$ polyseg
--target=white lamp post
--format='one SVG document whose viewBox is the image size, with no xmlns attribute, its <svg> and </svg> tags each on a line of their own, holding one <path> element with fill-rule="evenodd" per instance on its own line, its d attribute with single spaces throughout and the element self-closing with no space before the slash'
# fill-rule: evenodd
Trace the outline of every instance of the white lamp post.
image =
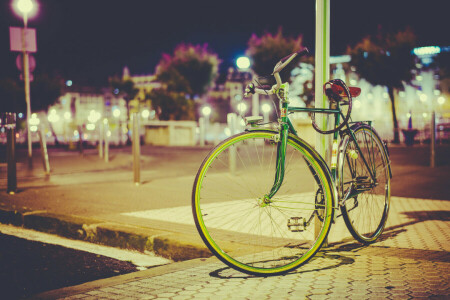
<svg viewBox="0 0 450 300">
<path fill-rule="evenodd" d="M 244 102 L 240 102 L 237 106 L 237 110 L 238 110 L 241 116 L 243 116 L 245 113 L 247 109 L 247 104 Z"/>
<path fill-rule="evenodd" d="M 267 103 L 265 103 L 262 105 L 262 109 L 264 118 L 264 122 L 268 122 L 269 120 L 269 113 L 271 110 L 271 106 Z"/>
<path fill-rule="evenodd" d="M 205 121 L 205 127 L 204 131 L 205 135 L 205 139 L 206 139 L 207 131 L 209 130 L 210 124 L 210 115 L 212 111 L 211 107 L 209 106 L 204 106 L 201 111 L 204 117 Z"/>
<path fill-rule="evenodd" d="M 37 9 L 37 5 L 31 0 L 18 0 L 14 2 L 13 7 L 17 14 L 23 17 L 24 26 L 24 30 L 22 30 L 22 43 L 23 63 L 24 77 L 25 93 L 25 97 L 27 108 L 27 131 L 28 153 L 28 159 L 29 167 L 32 168 L 32 144 L 30 126 L 30 117 L 31 113 L 30 100 L 30 88 L 29 65 L 29 60 L 28 53 L 25 47 L 25 34 L 27 27 L 28 17 L 32 16 L 36 13 Z"/>
</svg>

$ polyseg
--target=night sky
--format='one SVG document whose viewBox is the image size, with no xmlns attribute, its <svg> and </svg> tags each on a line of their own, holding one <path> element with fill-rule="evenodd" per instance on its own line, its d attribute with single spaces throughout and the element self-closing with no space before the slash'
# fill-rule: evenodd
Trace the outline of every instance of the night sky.
<svg viewBox="0 0 450 300">
<path fill-rule="evenodd" d="M 314 49 L 315 29 L 315 0 L 279 1 L 213 1 L 209 1 L 93 0 L 41 0 L 38 15 L 29 20 L 29 27 L 36 28 L 38 48 L 36 55 L 37 67 L 35 72 L 45 72 L 52 75 L 56 74 L 80 84 L 93 85 L 106 84 L 108 76 L 121 73 L 124 65 L 128 65 L 132 74 L 144 74 L 153 73 L 162 53 L 171 53 L 179 42 L 208 44 L 211 50 L 217 53 L 222 61 L 221 72 L 225 71 L 239 55 L 244 54 L 252 32 L 260 35 L 265 32 L 275 33 L 281 25 L 285 34 L 293 36 L 303 34 L 305 46 Z M 370 0 L 331 0 L 331 55 L 343 54 L 347 46 L 355 43 L 368 34 L 375 34 L 379 25 L 385 30 L 398 30 L 410 26 L 417 35 L 419 46 L 433 45 L 450 46 L 447 0 Z M 18 77 L 15 61 L 17 54 L 9 52 L 9 26 L 23 26 L 22 19 L 11 11 L 11 0 L 0 0 L 0 77 Z"/>
</svg>

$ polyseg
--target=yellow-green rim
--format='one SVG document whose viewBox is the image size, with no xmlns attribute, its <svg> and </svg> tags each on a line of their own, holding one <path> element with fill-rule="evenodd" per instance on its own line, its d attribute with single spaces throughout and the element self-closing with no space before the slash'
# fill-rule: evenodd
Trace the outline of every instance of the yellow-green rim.
<svg viewBox="0 0 450 300">
<path fill-rule="evenodd" d="M 225 141 L 211 152 L 200 170 L 195 188 L 195 212 L 198 222 L 200 228 L 204 237 L 213 249 L 217 253 L 230 264 L 246 271 L 262 274 L 282 273 L 293 269 L 308 261 L 318 250 L 327 236 L 331 225 L 332 212 L 334 201 L 334 194 L 332 186 L 330 184 L 331 176 L 327 179 L 322 167 L 318 165 L 317 160 L 310 154 L 316 151 L 306 143 L 297 138 L 290 136 L 293 139 L 288 139 L 288 143 L 302 153 L 313 166 L 323 185 L 325 198 L 329 208 L 329 212 L 325 218 L 326 224 L 322 229 L 313 246 L 302 258 L 284 266 L 275 268 L 263 268 L 251 267 L 238 261 L 227 254 L 219 247 L 211 237 L 204 223 L 201 215 L 199 202 L 200 196 L 200 191 L 205 173 L 218 154 L 225 150 L 231 145 L 236 143 L 242 140 L 254 137 L 269 138 L 277 132 L 267 131 L 252 131 L 246 133 L 237 135 Z M 307 149 L 302 149 L 302 146 Z"/>
</svg>

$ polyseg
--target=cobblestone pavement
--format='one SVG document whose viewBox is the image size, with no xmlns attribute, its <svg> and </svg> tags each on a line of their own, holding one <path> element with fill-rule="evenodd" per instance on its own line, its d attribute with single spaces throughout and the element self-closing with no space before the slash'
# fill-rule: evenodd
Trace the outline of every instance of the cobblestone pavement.
<svg viewBox="0 0 450 300">
<path fill-rule="evenodd" d="M 284 276 L 261 278 L 248 276 L 234 271 L 220 263 L 211 263 L 165 274 L 105 287 L 68 297 L 66 299 L 180 299 L 334 299 L 347 297 L 353 299 L 407 299 L 433 296 L 444 299 L 450 296 L 448 270 L 450 266 L 447 253 L 432 251 L 398 249 L 377 247 L 359 248 L 351 244 L 340 248 L 324 251 L 308 264 L 294 272 Z"/>
<path fill-rule="evenodd" d="M 449 279 L 450 259 L 449 253 L 450 247 L 449 233 L 450 229 L 450 202 L 430 200 L 393 197 L 390 217 L 385 231 L 380 241 L 370 246 L 362 246 L 351 239 L 347 239 L 322 250 L 309 263 L 286 275 L 266 278 L 249 276 L 230 269 L 214 258 L 194 260 L 160 267 L 135 273 L 50 292 L 38 296 L 44 298 L 79 299 L 242 299 L 337 299 L 341 298 L 358 299 L 408 299 L 423 298 L 450 299 Z M 337 234 L 336 230 L 330 234 Z"/>
</svg>

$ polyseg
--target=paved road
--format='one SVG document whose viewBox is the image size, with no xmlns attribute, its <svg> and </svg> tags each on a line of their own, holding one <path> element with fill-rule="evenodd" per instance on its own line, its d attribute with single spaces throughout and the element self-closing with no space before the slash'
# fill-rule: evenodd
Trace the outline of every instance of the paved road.
<svg viewBox="0 0 450 300">
<path fill-rule="evenodd" d="M 331 236 L 340 236 L 334 245 L 310 264 L 287 276 L 270 278 L 250 278 L 226 268 L 214 259 L 196 260 L 140 272 L 104 281 L 97 281 L 77 287 L 50 292 L 42 297 L 57 298 L 67 296 L 79 297 L 138 298 L 166 297 L 171 299 L 212 298 L 217 296 L 256 299 L 309 297 L 330 298 L 350 296 L 357 298 L 407 298 L 432 295 L 443 298 L 449 296 L 448 275 L 450 243 L 448 178 L 450 174 L 448 147 L 440 148 L 439 167 L 432 169 L 427 166 L 428 148 L 422 147 L 405 148 L 393 147 L 391 153 L 394 174 L 392 193 L 392 206 L 386 231 L 381 242 L 367 248 L 362 248 L 346 238 L 346 230 L 342 223 L 333 226 Z M 95 151 L 87 151 L 83 157 L 58 151 L 50 154 L 54 171 L 48 178 L 39 170 L 29 173 L 23 166 L 19 166 L 21 192 L 12 196 L 5 195 L 1 189 L 0 204 L 2 209 L 24 209 L 37 217 L 54 213 L 60 213 L 97 218 L 104 228 L 110 222 L 136 226 L 147 226 L 167 231 L 155 233 L 151 238 L 174 239 L 194 235 L 198 238 L 192 225 L 179 223 L 185 218 L 192 219 L 189 208 L 192 183 L 197 169 L 208 149 L 189 148 L 144 147 L 142 185 L 136 188 L 132 182 L 130 148 L 112 150 L 113 160 L 107 164 L 97 158 Z M 148 218 L 134 217 L 123 214 L 136 211 L 152 211 L 158 215 L 175 216 L 175 220 L 167 218 L 164 222 Z M 163 211 L 175 207 L 179 212 Z M 39 166 L 39 156 L 34 165 Z M 129 227 L 133 230 L 142 227 Z"/>
</svg>

